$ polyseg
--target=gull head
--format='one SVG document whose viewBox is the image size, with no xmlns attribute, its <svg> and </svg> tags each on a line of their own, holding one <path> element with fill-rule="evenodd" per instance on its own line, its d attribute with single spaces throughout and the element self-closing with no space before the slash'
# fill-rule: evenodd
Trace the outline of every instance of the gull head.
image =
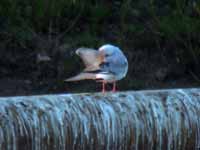
<svg viewBox="0 0 200 150">
<path fill-rule="evenodd" d="M 112 56 L 116 51 L 120 51 L 119 48 L 113 45 L 109 44 L 106 44 L 102 46 L 99 48 L 99 51 L 103 52 L 105 56 L 105 57 Z"/>
</svg>

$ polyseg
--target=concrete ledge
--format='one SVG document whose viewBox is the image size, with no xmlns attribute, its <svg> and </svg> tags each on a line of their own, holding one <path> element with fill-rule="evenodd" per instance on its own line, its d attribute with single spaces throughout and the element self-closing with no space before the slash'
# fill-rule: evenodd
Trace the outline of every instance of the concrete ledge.
<svg viewBox="0 0 200 150">
<path fill-rule="evenodd" d="M 137 150 L 167 150 L 171 149 L 178 150 L 189 150 L 200 148 L 200 89 L 174 89 L 170 90 L 162 90 L 130 92 L 108 93 L 104 94 L 98 93 L 49 95 L 33 96 L 7 97 L 0 98 L 0 150 L 62 150 L 66 149 L 70 150 L 77 149 L 120 150 L 128 150 L 126 149 Z"/>
</svg>

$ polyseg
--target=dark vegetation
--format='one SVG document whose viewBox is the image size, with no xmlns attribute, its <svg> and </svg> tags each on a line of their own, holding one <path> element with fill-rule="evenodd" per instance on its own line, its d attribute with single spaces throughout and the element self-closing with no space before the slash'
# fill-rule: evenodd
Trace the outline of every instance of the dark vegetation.
<svg viewBox="0 0 200 150">
<path fill-rule="evenodd" d="M 35 1 L 31 0 L 0 0 L 0 7 L 0 86 L 0 95 L 16 95 L 33 94 L 63 92 L 75 92 L 98 91 L 101 86 L 91 81 L 84 81 L 76 83 L 64 83 L 63 80 L 79 72 L 83 67 L 82 62 L 74 53 L 75 49 L 81 46 L 86 46 L 96 48 L 106 43 L 111 43 L 118 46 L 124 51 L 128 58 L 129 62 L 129 72 L 127 78 L 119 82 L 120 89 L 129 90 L 160 88 L 193 87 L 200 85 L 200 1 L 196 0 L 114 0 L 109 1 L 105 0 L 100 1 L 94 0 L 39 0 Z"/>
</svg>

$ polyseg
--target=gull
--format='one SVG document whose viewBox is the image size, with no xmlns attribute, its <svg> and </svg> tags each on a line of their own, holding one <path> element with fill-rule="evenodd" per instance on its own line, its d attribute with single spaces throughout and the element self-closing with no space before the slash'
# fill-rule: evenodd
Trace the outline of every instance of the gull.
<svg viewBox="0 0 200 150">
<path fill-rule="evenodd" d="M 106 88 L 105 87 L 107 83 L 112 83 L 113 85 L 112 91 L 115 92 L 116 90 L 116 82 L 122 79 L 126 76 L 128 69 L 128 63 L 127 59 L 119 47 L 110 44 L 106 44 L 102 46 L 97 50 L 89 48 L 80 48 L 76 50 L 76 54 L 81 58 L 85 66 L 85 68 L 82 72 L 75 76 L 67 79 L 65 81 L 69 82 L 73 81 L 86 80 L 88 79 L 95 80 L 98 82 L 102 82 L 102 90 L 103 94 L 106 90 Z"/>
</svg>

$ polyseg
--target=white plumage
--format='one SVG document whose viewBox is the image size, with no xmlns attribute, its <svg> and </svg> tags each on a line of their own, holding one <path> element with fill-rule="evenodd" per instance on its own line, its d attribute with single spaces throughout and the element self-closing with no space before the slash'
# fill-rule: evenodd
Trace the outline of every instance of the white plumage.
<svg viewBox="0 0 200 150">
<path fill-rule="evenodd" d="M 76 54 L 80 56 L 83 61 L 85 65 L 85 69 L 79 74 L 73 77 L 67 79 L 64 81 L 75 81 L 88 79 L 97 80 L 103 83 L 103 87 L 102 91 L 105 92 L 105 84 L 108 83 L 113 83 L 113 91 L 117 90 L 116 89 L 116 81 L 120 80 L 126 76 L 128 69 L 128 63 L 127 59 L 121 50 L 117 47 L 110 44 L 107 44 L 102 46 L 97 50 L 86 48 L 80 48 L 76 50 Z"/>
</svg>

